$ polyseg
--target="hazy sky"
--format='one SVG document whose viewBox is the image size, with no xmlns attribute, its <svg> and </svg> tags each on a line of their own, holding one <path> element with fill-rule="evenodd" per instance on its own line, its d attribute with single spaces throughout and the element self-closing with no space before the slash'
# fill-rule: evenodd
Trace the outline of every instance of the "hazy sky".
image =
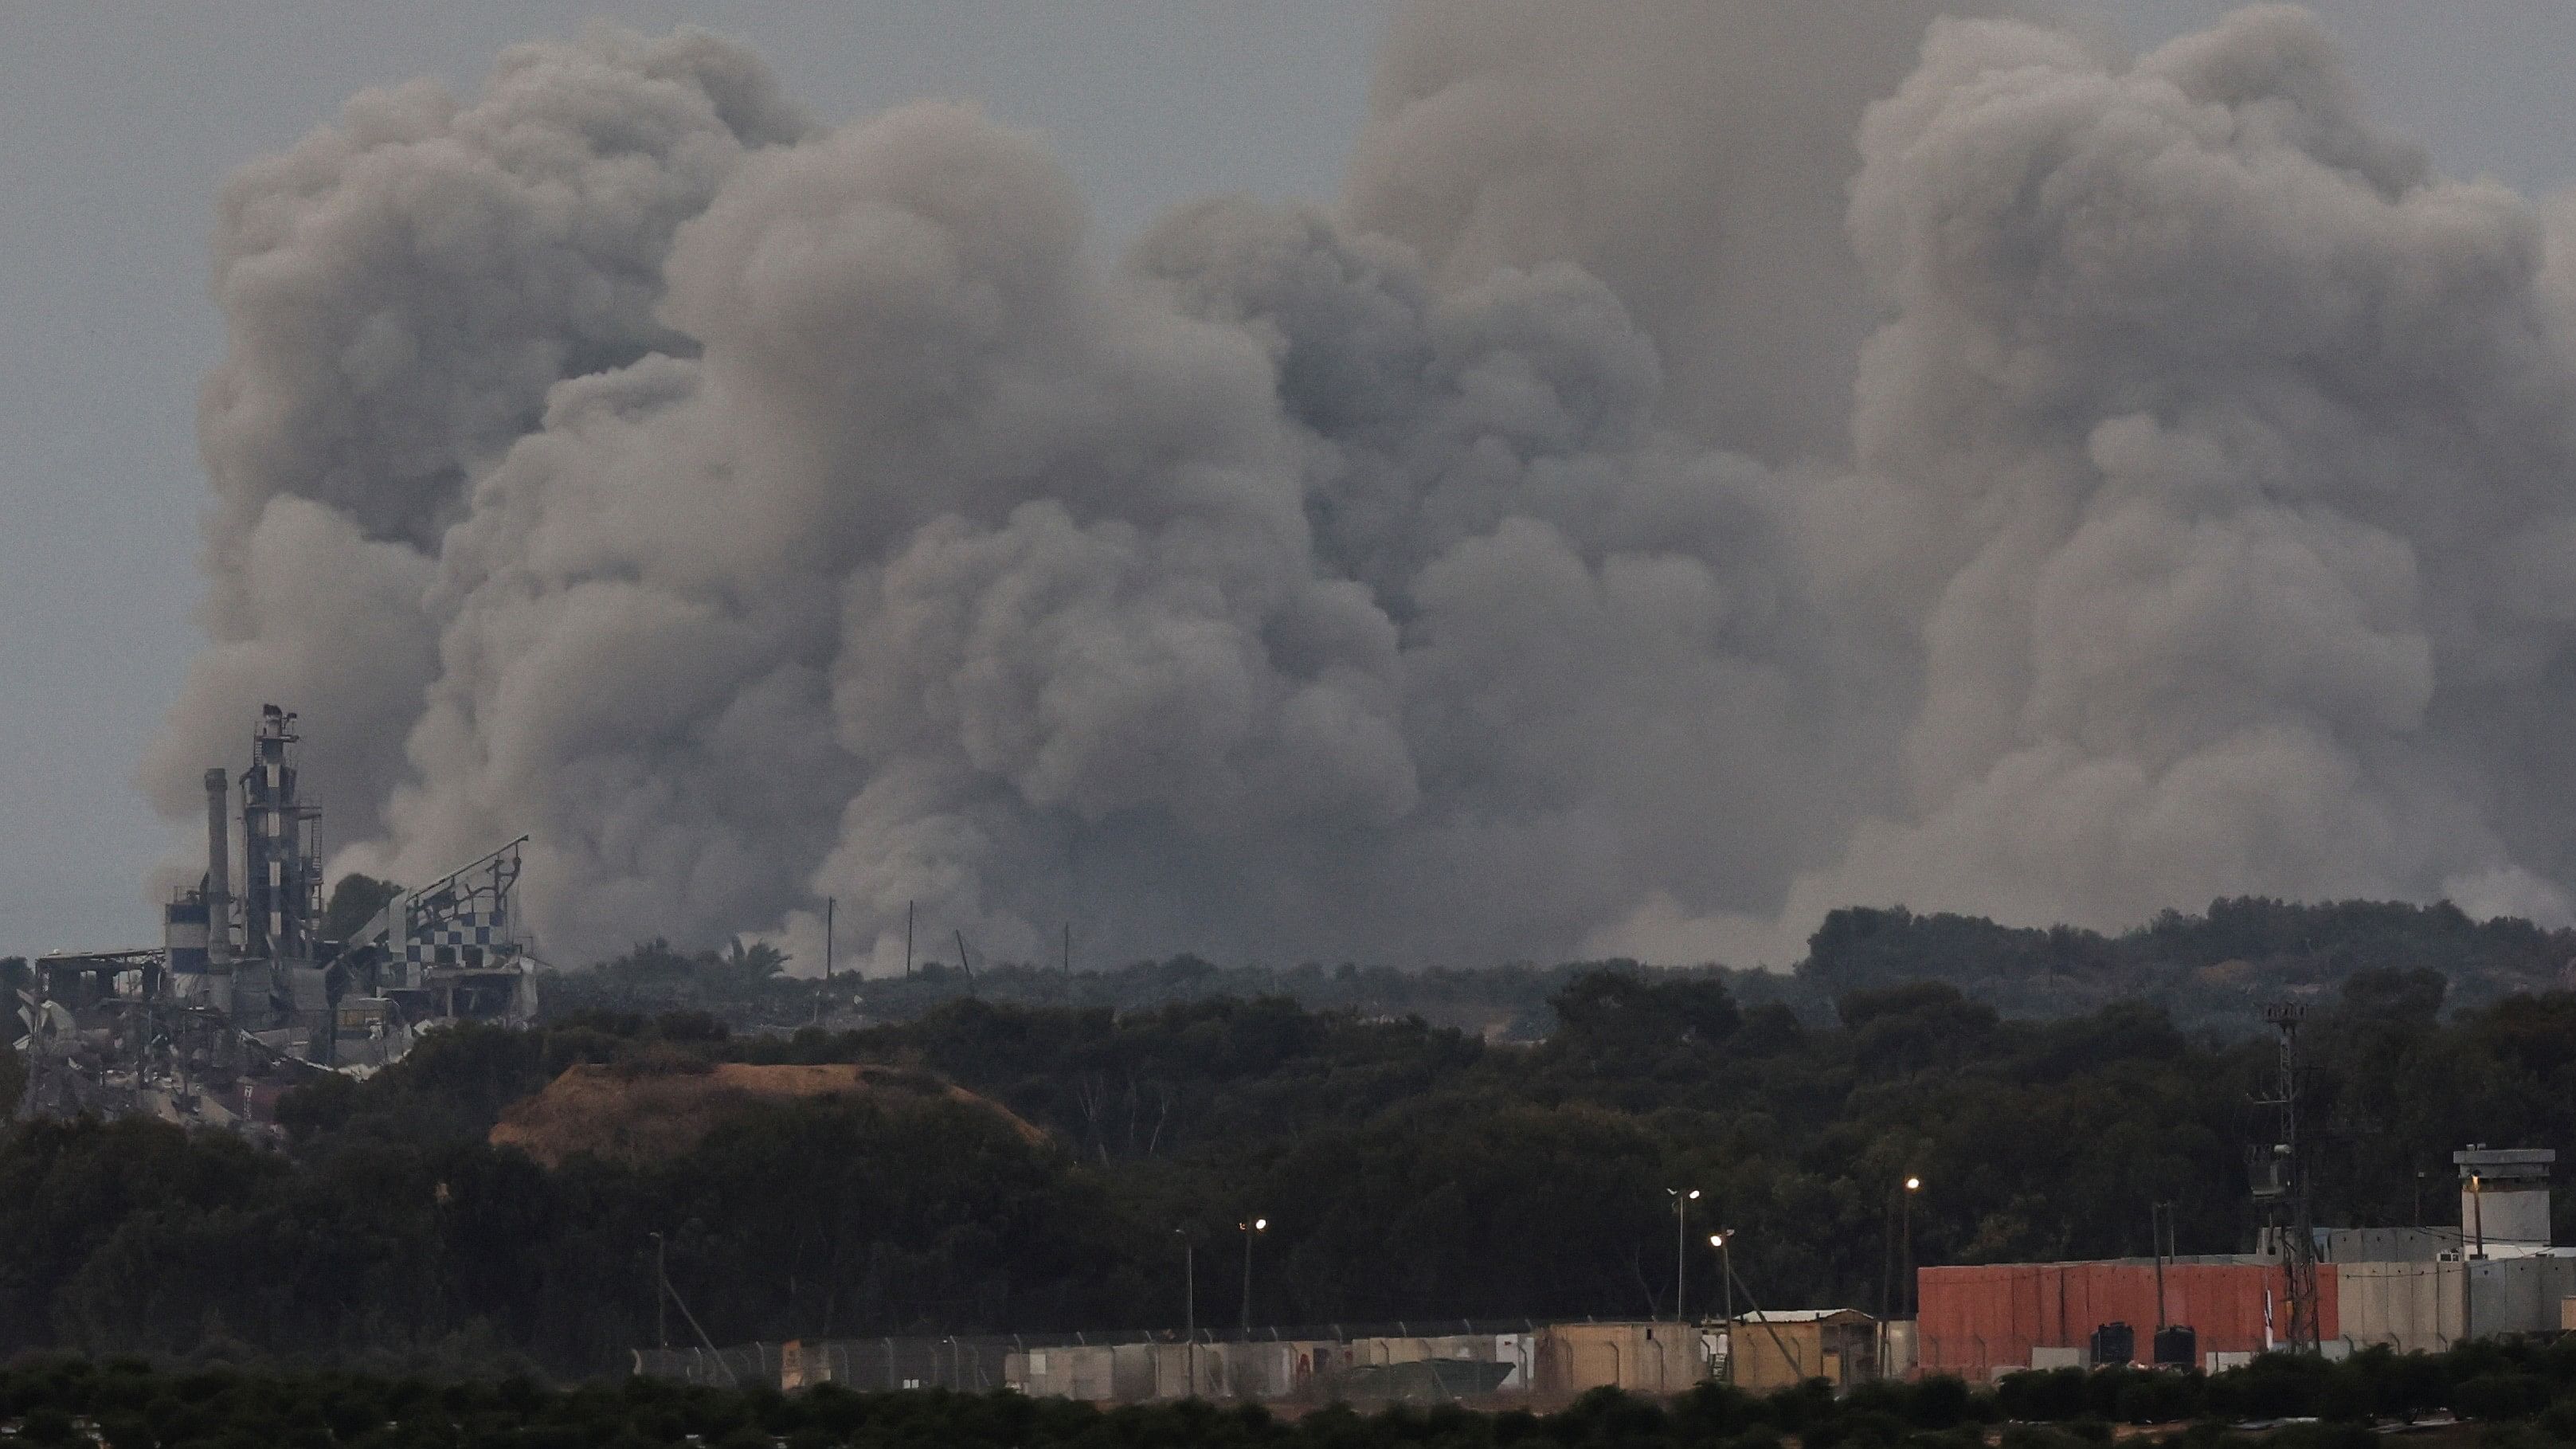
<svg viewBox="0 0 2576 1449">
<path fill-rule="evenodd" d="M 204 498 L 192 437 L 195 383 L 222 347 L 218 318 L 206 295 L 206 238 L 216 186 L 234 165 L 288 144 L 362 86 L 432 73 L 469 88 L 510 41 L 569 32 L 594 14 L 647 30 L 695 21 L 752 41 L 814 116 L 836 122 L 918 95 L 969 98 L 1052 135 L 1110 237 L 1125 235 L 1162 206 L 1212 192 L 1329 196 L 1365 101 L 1369 56 L 1387 7 L 1376 0 L 1297 0 L 1293 3 L 873 0 L 864 5 L 511 3 L 206 5 L 171 3 L 0 6 L 0 324 L 11 341 L 0 377 L 0 734 L 0 954 L 148 942 L 154 930 L 139 882 L 168 835 L 128 784 L 136 757 L 196 647 L 196 518 Z M 2556 64 L 2576 49 L 2576 7 L 2503 0 L 2322 0 L 2378 115 L 2429 145 L 2445 171 L 2491 174 L 2529 191 L 2570 185 L 2576 108 Z M 2108 0 L 2087 7 L 2118 32 L 2145 43 L 2197 25 L 2233 7 L 2212 0 Z"/>
</svg>

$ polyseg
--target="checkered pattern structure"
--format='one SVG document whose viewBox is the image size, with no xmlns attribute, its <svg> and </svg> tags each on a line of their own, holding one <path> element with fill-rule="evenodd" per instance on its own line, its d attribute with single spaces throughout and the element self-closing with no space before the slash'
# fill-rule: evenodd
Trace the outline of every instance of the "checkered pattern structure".
<svg viewBox="0 0 2576 1449">
<path fill-rule="evenodd" d="M 488 913 L 465 912 L 415 926 L 407 933 L 405 959 L 413 965 L 436 962 L 442 949 L 449 951 L 451 959 L 456 948 L 471 946 L 486 948 L 513 945 L 508 931 L 506 907 L 497 905 Z"/>
<path fill-rule="evenodd" d="M 486 955 L 507 954 L 517 946 L 511 927 L 510 895 L 521 868 L 516 844 L 417 894 L 405 902 L 403 952 L 406 963 L 413 967 L 456 962 L 465 948 L 479 948 Z"/>
</svg>

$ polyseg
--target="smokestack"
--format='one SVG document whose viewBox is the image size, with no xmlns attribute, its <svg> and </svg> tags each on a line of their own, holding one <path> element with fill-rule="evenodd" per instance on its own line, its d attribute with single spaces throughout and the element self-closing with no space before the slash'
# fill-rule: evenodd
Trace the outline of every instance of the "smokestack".
<svg viewBox="0 0 2576 1449">
<path fill-rule="evenodd" d="M 221 766 L 206 770 L 204 780 L 207 806 L 208 868 L 205 901 L 208 914 L 207 961 L 211 967 L 230 963 L 229 907 L 228 776 Z"/>
</svg>

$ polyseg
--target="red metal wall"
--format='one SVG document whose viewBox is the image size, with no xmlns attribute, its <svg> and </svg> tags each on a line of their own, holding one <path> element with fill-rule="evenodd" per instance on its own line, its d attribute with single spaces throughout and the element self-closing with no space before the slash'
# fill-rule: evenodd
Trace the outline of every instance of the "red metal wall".
<svg viewBox="0 0 2576 1449">
<path fill-rule="evenodd" d="M 2134 1329 L 2138 1360 L 2148 1360 L 2157 1316 L 2156 1273 L 2152 1263 L 2081 1262 L 1919 1268 L 1919 1363 L 1925 1372 L 1953 1372 L 1980 1379 L 1993 1370 L 2028 1366 L 2033 1346 L 2081 1347 L 2100 1324 L 2123 1321 Z M 2195 1328 L 2199 1353 L 2257 1351 L 2265 1348 L 2265 1303 L 2268 1289 L 2276 1334 L 2287 1333 L 2286 1274 L 2277 1264 L 2169 1264 L 2165 1270 L 2166 1322 Z M 2319 1274 L 2319 1337 L 2339 1334 L 2337 1283 L 2330 1269 Z"/>
</svg>

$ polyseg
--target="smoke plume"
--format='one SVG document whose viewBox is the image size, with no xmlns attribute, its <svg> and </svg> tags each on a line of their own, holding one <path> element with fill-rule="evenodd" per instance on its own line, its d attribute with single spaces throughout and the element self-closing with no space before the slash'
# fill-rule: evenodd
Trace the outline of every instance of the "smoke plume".
<svg viewBox="0 0 2576 1449">
<path fill-rule="evenodd" d="M 2453 898 L 2476 911 L 2568 916 L 2570 773 L 2558 758 L 2576 603 L 2569 210 L 2449 178 L 2370 123 L 2315 19 L 2270 6 L 2135 59 L 1985 6 L 1634 5 L 1593 26 L 1562 11 L 1432 2 L 1401 16 L 1338 204 L 1194 203 L 1109 257 L 1045 142 L 957 106 L 919 105 L 821 130 L 741 47 L 695 32 L 520 47 L 470 101 L 423 82 L 358 97 L 336 124 L 233 179 L 218 230 L 216 288 L 232 337 L 203 401 L 211 639 L 143 772 L 174 817 L 264 698 L 305 711 L 310 778 L 349 843 L 334 864 L 416 881 L 527 830 L 530 903 L 546 955 L 578 961 L 653 935 L 776 934 L 813 967 L 821 899 L 837 897 L 847 957 L 899 960 L 907 912 L 997 958 L 1047 956 L 1067 921 L 1089 960 L 1189 949 L 1232 957 L 1471 961 L 1597 951 L 1784 964 L 1825 908 L 1889 902 L 2112 927 L 2232 892 Z"/>
</svg>

